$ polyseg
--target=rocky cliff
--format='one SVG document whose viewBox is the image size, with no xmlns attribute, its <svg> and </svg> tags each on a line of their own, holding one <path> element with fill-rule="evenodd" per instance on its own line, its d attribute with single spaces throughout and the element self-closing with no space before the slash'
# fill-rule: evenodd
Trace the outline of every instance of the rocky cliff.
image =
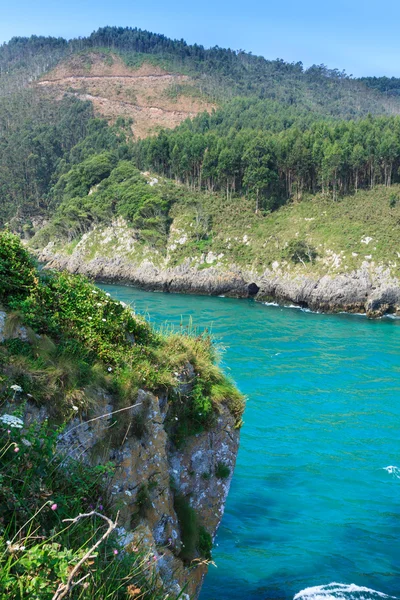
<svg viewBox="0 0 400 600">
<path fill-rule="evenodd" d="M 174 264 L 173 256 L 176 244 L 171 244 L 164 258 L 159 253 L 140 247 L 134 231 L 119 221 L 106 228 L 93 230 L 84 235 L 72 251 L 67 253 L 53 242 L 37 252 L 38 258 L 50 268 L 84 274 L 100 281 L 136 285 L 145 289 L 198 294 L 223 295 L 241 298 L 252 297 L 261 302 L 275 302 L 281 304 L 293 304 L 316 311 L 364 313 L 373 318 L 388 314 L 400 314 L 400 282 L 392 273 L 389 267 L 364 261 L 359 267 L 350 272 L 336 272 L 319 275 L 309 270 L 286 271 L 284 265 L 255 270 L 227 262 L 222 253 L 218 255 L 211 252 L 201 257 L 188 257 L 178 264 Z"/>
<path fill-rule="evenodd" d="M 189 437 L 178 448 L 171 440 L 166 422 L 170 406 L 167 395 L 157 396 L 140 388 L 134 406 L 124 413 L 119 422 L 121 435 L 114 435 L 115 422 L 113 414 L 116 408 L 111 394 L 98 388 L 94 407 L 89 416 L 82 415 L 69 421 L 58 442 L 58 450 L 68 459 L 79 460 L 91 465 L 104 464 L 110 461 L 115 465 L 114 474 L 107 483 L 111 502 L 119 509 L 118 533 L 121 543 L 130 551 L 144 547 L 152 559 L 149 575 L 158 588 L 164 590 L 167 598 L 197 598 L 210 561 L 198 552 L 198 547 L 191 547 L 193 534 L 201 534 L 208 545 L 206 555 L 211 549 L 211 544 L 221 520 L 235 465 L 239 442 L 239 431 L 234 417 L 226 406 L 222 405 L 211 429 Z M 29 402 L 25 404 L 23 421 L 26 427 L 49 418 L 48 410 L 44 407 L 40 408 Z M 7 314 L 0 310 L 0 344 L 10 337 L 28 341 L 26 328 L 21 327 L 7 334 Z M 188 393 L 195 376 L 193 368 L 189 363 L 177 377 L 178 392 Z M 190 517 L 195 531 L 188 531 L 188 525 L 185 521 L 185 510 Z M 1 411 L 9 412 L 16 407 L 6 404 Z M 223 473 L 218 472 L 223 464 Z"/>
</svg>

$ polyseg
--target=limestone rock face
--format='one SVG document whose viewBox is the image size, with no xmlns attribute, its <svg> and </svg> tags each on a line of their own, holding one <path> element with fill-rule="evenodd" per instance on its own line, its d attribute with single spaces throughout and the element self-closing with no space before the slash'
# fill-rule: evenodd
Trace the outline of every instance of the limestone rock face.
<svg viewBox="0 0 400 600">
<path fill-rule="evenodd" d="M 202 582 L 207 569 L 206 561 L 198 560 L 189 565 L 180 558 L 182 547 L 181 527 L 174 506 L 174 494 L 181 494 L 195 510 L 200 524 L 214 537 L 222 517 L 238 451 L 239 435 L 234 419 L 227 409 L 223 407 L 212 430 L 188 438 L 182 449 L 173 447 L 165 428 L 168 400 L 139 389 L 136 406 L 123 413 L 121 439 L 117 444 L 109 435 L 113 408 L 111 399 L 105 394 L 101 394 L 91 422 L 71 421 L 59 441 L 59 450 L 92 464 L 100 464 L 110 460 L 116 465 L 115 474 L 110 484 L 111 496 L 120 509 L 119 528 L 120 539 L 126 546 L 144 544 L 152 558 L 160 586 L 173 596 L 184 590 L 183 598 L 196 598 L 200 591 Z M 140 411 L 144 424 L 140 436 L 132 431 L 132 424 Z M 227 479 L 219 479 L 216 475 L 217 463 L 222 463 L 230 470 Z M 102 415 L 109 415 L 101 419 L 95 418 Z"/>
<path fill-rule="evenodd" d="M 391 276 L 389 269 L 382 266 L 372 266 L 366 262 L 358 270 L 339 274 L 318 276 L 311 274 L 296 274 L 268 269 L 261 275 L 234 265 L 217 264 L 201 270 L 190 258 L 175 267 L 169 267 L 167 263 L 157 266 L 147 258 L 137 263 L 125 256 L 119 255 L 113 257 L 97 256 L 89 261 L 79 250 L 68 256 L 54 253 L 51 244 L 39 253 L 39 260 L 47 263 L 48 268 L 63 269 L 93 277 L 100 281 L 124 283 L 136 285 L 148 290 L 214 295 L 222 295 L 240 298 L 253 297 L 260 302 L 276 302 L 280 304 L 295 304 L 315 311 L 364 313 L 371 318 L 380 317 L 387 313 L 400 314 L 400 281 Z"/>
</svg>

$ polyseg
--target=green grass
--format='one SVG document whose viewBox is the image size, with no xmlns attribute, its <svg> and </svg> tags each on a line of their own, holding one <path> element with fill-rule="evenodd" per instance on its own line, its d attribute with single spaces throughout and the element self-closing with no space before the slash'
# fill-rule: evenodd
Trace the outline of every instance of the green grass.
<svg viewBox="0 0 400 600">
<path fill-rule="evenodd" d="M 256 214 L 254 202 L 243 197 L 227 198 L 221 195 L 195 191 L 158 176 L 159 183 L 153 187 L 148 186 L 144 178 L 128 162 L 121 162 L 101 184 L 98 190 L 90 196 L 63 200 L 53 221 L 29 242 L 35 247 L 41 248 L 50 240 L 56 241 L 56 251 L 70 255 L 81 237 L 77 206 L 83 207 L 88 220 L 86 241 L 80 248 L 80 255 L 86 262 L 98 257 L 120 256 L 125 260 L 138 266 L 146 257 L 161 268 L 178 266 L 188 259 L 201 270 L 217 264 L 227 267 L 234 264 L 262 273 L 266 268 L 283 272 L 319 275 L 344 273 L 360 268 L 365 261 L 371 266 L 382 265 L 391 269 L 393 275 L 400 275 L 400 249 L 397 245 L 400 229 L 400 185 L 389 188 L 381 186 L 333 201 L 330 196 L 306 196 L 301 200 L 289 203 L 273 212 Z M 126 226 L 120 221 L 117 237 L 110 235 L 110 219 L 119 217 L 126 219 Z M 77 234 L 72 241 L 66 242 L 64 229 L 66 221 Z M 89 162 L 88 170 L 103 164 L 100 159 Z M 91 229 L 90 218 L 98 222 L 98 228 Z M 212 251 L 215 260 L 207 262 L 206 257 Z M 65 180 L 75 181 L 72 170 Z M 302 252 L 292 252 L 296 249 L 304 248 Z"/>
<path fill-rule="evenodd" d="M 361 191 L 355 195 L 344 197 L 335 203 L 331 198 L 319 196 L 305 198 L 297 203 L 293 202 L 269 214 L 255 214 L 253 202 L 244 198 L 234 198 L 228 202 L 219 196 L 202 194 L 202 207 L 211 215 L 212 227 L 209 232 L 212 237 L 211 249 L 215 255 L 225 254 L 221 262 L 227 265 L 234 263 L 261 272 L 275 263 L 284 271 L 314 273 L 318 275 L 329 273 L 335 274 L 359 268 L 365 260 L 390 267 L 394 274 L 400 275 L 400 266 L 398 241 L 400 234 L 400 203 L 391 203 L 390 196 L 396 193 L 400 198 L 400 184 L 388 188 L 380 186 L 371 191 Z M 291 260 L 287 248 L 295 242 L 303 242 L 315 249 L 318 257 L 309 264 Z M 190 233 L 193 215 L 184 203 L 174 205 L 173 213 L 180 228 Z M 188 256 L 201 256 L 201 252 L 192 242 L 177 248 L 172 257 L 172 262 L 179 264 Z M 368 237 L 373 239 L 367 244 L 361 242 Z M 339 257 L 335 265 L 333 254 Z"/>
<path fill-rule="evenodd" d="M 112 464 L 91 468 L 69 458 L 67 470 L 65 466 L 65 458 L 57 452 L 56 443 L 60 430 L 46 422 L 20 428 L 0 422 L 0 598 L 51 600 L 59 586 L 66 583 L 72 570 L 106 532 L 107 526 L 101 515 L 105 515 L 112 520 L 116 518 L 116 509 L 107 503 L 106 483 L 113 470 Z M 140 588 L 143 600 L 161 600 L 165 594 L 156 586 L 154 576 L 147 564 L 153 558 L 145 548 L 130 552 L 124 552 L 115 533 L 110 532 L 97 549 L 90 552 L 90 559 L 83 562 L 73 580 L 75 585 L 68 597 L 77 600 L 90 600 L 94 598 L 106 598 L 110 600 L 129 600 L 131 590 Z M 64 521 L 84 514 L 91 515 L 72 522 Z"/>
</svg>

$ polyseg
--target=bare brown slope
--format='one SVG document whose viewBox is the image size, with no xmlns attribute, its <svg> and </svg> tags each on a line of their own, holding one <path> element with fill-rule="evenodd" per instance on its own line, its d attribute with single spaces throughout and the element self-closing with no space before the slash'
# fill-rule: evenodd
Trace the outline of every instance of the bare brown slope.
<svg viewBox="0 0 400 600">
<path fill-rule="evenodd" d="M 97 53 L 93 52 L 82 55 L 75 55 L 62 63 L 35 84 L 40 87 L 53 90 L 59 95 L 66 93 L 73 94 L 79 98 L 92 101 L 97 114 L 113 122 L 119 116 L 133 118 L 132 130 L 136 138 L 142 138 L 152 134 L 161 127 L 172 128 L 187 118 L 192 118 L 200 112 L 211 111 L 214 105 L 198 95 L 190 77 L 174 73 L 169 73 L 157 66 L 146 63 L 137 69 L 129 68 L 117 55 Z"/>
</svg>

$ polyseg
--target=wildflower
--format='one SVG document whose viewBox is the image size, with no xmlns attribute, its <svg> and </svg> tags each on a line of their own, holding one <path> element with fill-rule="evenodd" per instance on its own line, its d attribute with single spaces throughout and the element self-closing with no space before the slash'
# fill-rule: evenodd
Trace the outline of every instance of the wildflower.
<svg viewBox="0 0 400 600">
<path fill-rule="evenodd" d="M 175 417 L 175 420 L 178 421 L 178 417 Z"/>
<path fill-rule="evenodd" d="M 133 545 L 132 546 L 131 548 L 132 552 L 136 552 L 135 553 L 139 551 L 139 548 L 137 546 Z"/>
<path fill-rule="evenodd" d="M 21 429 L 22 428 L 24 424 L 22 420 L 14 415 L 5 414 L 0 417 L 0 421 L 4 424 L 7 425 L 12 428 L 17 428 Z"/>
<path fill-rule="evenodd" d="M 7 433 L 10 434 L 11 432 L 11 430 L 7 430 Z"/>
<path fill-rule="evenodd" d="M 114 555 L 118 555 L 118 550 L 116 549 L 114 549 L 113 552 Z"/>
<path fill-rule="evenodd" d="M 101 320 L 104 322 L 106 322 L 106 319 L 104 318 Z"/>
<path fill-rule="evenodd" d="M 20 449 L 19 448 L 17 445 L 14 449 L 14 452 L 17 453 L 18 453 Z"/>
<path fill-rule="evenodd" d="M 110 297 L 110 293 L 106 293 L 106 296 Z"/>
<path fill-rule="evenodd" d="M 99 292 L 95 290 L 92 290 L 92 291 L 93 294 L 97 294 Z"/>
<path fill-rule="evenodd" d="M 33 398 L 32 394 L 27 393 L 27 397 L 29 398 Z"/>
<path fill-rule="evenodd" d="M 88 320 L 92 320 L 92 316 L 91 318 L 89 315 Z"/>
<path fill-rule="evenodd" d="M 16 384 L 10 386 L 10 389 L 14 390 L 16 392 L 21 392 L 23 391 L 21 386 L 20 386 Z"/>
<path fill-rule="evenodd" d="M 102 303 L 100 302 L 96 304 L 98 305 L 97 306 L 101 307 L 102 305 Z"/>
<path fill-rule="evenodd" d="M 99 506 L 99 510 L 102 511 L 103 511 L 103 505 L 100 504 Z"/>
<path fill-rule="evenodd" d="M 55 503 L 53 503 L 50 508 L 52 509 L 50 510 L 56 511 L 58 507 L 59 506 Z"/>
<path fill-rule="evenodd" d="M 25 546 L 17 544 L 11 544 L 11 541 L 8 540 L 6 543 L 8 551 L 11 553 L 17 552 L 19 551 L 23 551 L 27 548 Z"/>
<path fill-rule="evenodd" d="M 73 405 L 72 408 L 74 411 L 78 411 L 79 409 L 77 406 Z"/>
<path fill-rule="evenodd" d="M 107 372 L 112 372 L 112 368 L 110 367 L 109 366 L 107 370 L 109 371 Z"/>
</svg>

